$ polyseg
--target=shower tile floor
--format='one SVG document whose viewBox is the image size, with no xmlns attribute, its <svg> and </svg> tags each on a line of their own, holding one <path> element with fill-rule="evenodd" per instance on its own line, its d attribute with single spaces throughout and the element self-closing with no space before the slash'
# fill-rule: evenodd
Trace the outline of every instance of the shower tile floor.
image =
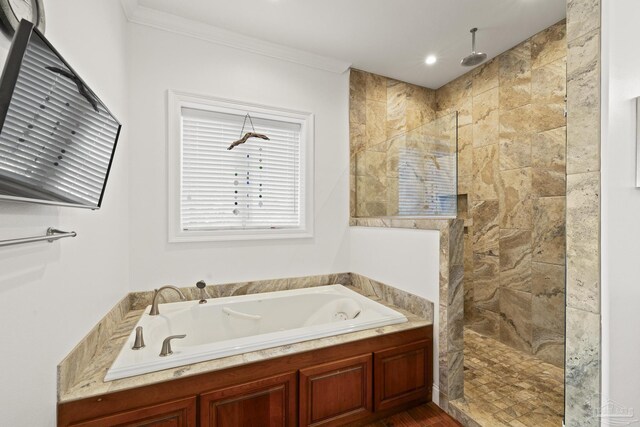
<svg viewBox="0 0 640 427">
<path fill-rule="evenodd" d="M 515 350 L 495 340 L 465 328 L 464 337 L 464 387 L 465 397 L 450 403 L 452 414 L 467 426 L 500 427 L 561 427 L 564 408 L 564 380 L 563 369 L 542 361 L 534 356 Z"/>
</svg>

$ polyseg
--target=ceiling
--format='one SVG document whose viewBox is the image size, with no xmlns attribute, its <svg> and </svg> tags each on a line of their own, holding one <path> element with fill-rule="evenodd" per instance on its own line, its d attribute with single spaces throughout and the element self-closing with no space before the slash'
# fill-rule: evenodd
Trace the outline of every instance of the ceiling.
<svg viewBox="0 0 640 427">
<path fill-rule="evenodd" d="M 459 65 L 460 59 L 471 52 L 470 28 L 478 27 L 477 50 L 487 53 L 490 59 L 565 17 L 566 0 L 225 0 L 137 0 L 141 6 L 290 48 L 351 63 L 353 67 L 435 89 L 470 70 Z M 425 65 L 424 60 L 430 54 L 437 55 L 438 61 L 432 66 Z"/>
</svg>

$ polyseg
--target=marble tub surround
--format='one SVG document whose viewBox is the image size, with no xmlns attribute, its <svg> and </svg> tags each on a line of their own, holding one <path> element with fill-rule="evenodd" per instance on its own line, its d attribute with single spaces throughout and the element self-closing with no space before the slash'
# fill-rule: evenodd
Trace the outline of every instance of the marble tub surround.
<svg viewBox="0 0 640 427">
<path fill-rule="evenodd" d="M 564 115 L 565 104 L 567 43 L 565 22 L 561 21 L 442 87 L 436 91 L 436 116 L 442 116 L 458 110 L 458 197 L 466 202 L 459 206 L 458 216 L 465 219 L 464 252 L 465 326 L 524 352 L 535 355 L 557 366 L 562 366 L 564 357 L 564 314 L 565 214 L 566 121 Z"/>
<path fill-rule="evenodd" d="M 206 287 L 207 292 L 214 297 L 241 295 L 340 283 L 374 300 L 389 306 L 403 313 L 410 320 L 405 323 L 297 343 L 194 364 L 113 381 L 104 382 L 104 375 L 115 359 L 148 304 L 150 292 L 135 292 L 128 295 L 102 319 L 98 325 L 86 336 L 58 366 L 58 402 L 65 402 L 188 376 L 296 353 L 311 351 L 315 349 L 432 324 L 434 308 L 431 302 L 403 291 L 356 274 L 343 273 L 339 274 L 229 284 Z M 200 299 L 198 292 L 191 292 L 191 287 L 181 288 L 189 300 Z"/>
</svg>

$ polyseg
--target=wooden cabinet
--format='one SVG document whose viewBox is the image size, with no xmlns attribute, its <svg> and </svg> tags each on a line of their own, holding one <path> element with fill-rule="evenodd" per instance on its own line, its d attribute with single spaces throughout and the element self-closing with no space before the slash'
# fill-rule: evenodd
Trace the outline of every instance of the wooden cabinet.
<svg viewBox="0 0 640 427">
<path fill-rule="evenodd" d="M 193 397 L 141 408 L 91 420 L 70 424 L 75 427 L 103 427 L 107 426 L 122 427 L 196 427 L 196 398 Z"/>
<path fill-rule="evenodd" d="M 110 427 L 114 426 L 181 427 L 309 427 L 365 424 L 431 398 L 432 370 L 432 325 L 420 327 L 300 353 L 285 355 L 244 365 L 172 379 L 165 381 L 60 403 L 58 407 L 58 427 Z"/>
<path fill-rule="evenodd" d="M 432 365 L 432 350 L 431 339 L 395 347 L 380 351 L 374 353 L 374 369 L 375 385 L 374 390 L 375 410 L 378 411 L 390 409 L 414 401 L 426 401 L 431 399 Z"/>
<path fill-rule="evenodd" d="M 370 353 L 333 362 L 310 367 L 300 370 L 299 401 L 299 427 L 316 426 L 336 426 L 366 417 L 372 413 L 372 357 Z"/>
<path fill-rule="evenodd" d="M 296 372 L 285 374 L 206 393 L 200 394 L 200 427 L 284 427 L 295 426 L 296 396 Z"/>
</svg>

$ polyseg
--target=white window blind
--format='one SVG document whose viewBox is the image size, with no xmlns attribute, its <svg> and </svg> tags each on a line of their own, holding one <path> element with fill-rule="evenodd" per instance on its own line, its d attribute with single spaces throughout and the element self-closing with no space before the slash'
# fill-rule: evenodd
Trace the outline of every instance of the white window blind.
<svg viewBox="0 0 640 427">
<path fill-rule="evenodd" d="M 85 87 L 84 95 L 79 91 L 78 83 L 61 72 L 73 75 L 57 55 L 34 32 L 26 50 L 0 137 L 0 193 L 15 186 L 15 195 L 9 190 L 8 195 L 23 196 L 31 193 L 34 198 L 50 201 L 95 206 L 99 204 L 119 127 L 118 123 Z M 95 107 L 90 104 L 88 98 L 94 99 Z"/>
<path fill-rule="evenodd" d="M 398 188 L 399 192 L 399 214 L 410 216 L 456 216 L 456 159 L 454 154 L 435 150 L 426 152 L 418 149 L 405 147 L 399 150 Z"/>
<path fill-rule="evenodd" d="M 230 143 L 239 139 L 245 132 L 254 131 L 248 119 L 242 132 L 244 115 L 193 108 L 181 107 L 180 227 L 184 231 L 286 229 L 295 229 L 301 226 L 301 201 L 303 196 L 301 182 L 301 126 L 299 122 L 252 117 L 255 132 L 267 135 L 271 140 L 253 138 L 229 151 Z"/>
</svg>

